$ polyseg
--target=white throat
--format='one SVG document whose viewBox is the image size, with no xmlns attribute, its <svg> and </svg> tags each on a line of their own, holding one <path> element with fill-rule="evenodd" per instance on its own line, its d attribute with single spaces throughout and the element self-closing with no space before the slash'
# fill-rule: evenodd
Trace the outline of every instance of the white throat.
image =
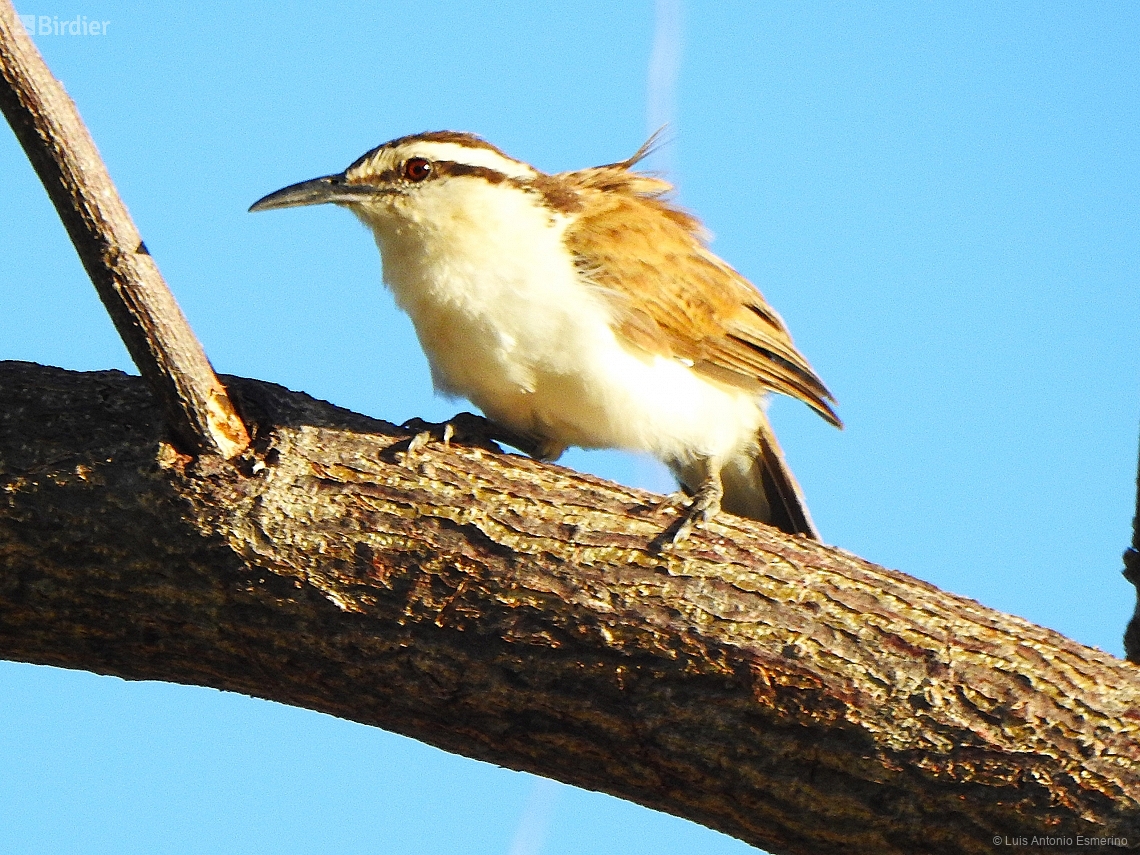
<svg viewBox="0 0 1140 855">
<path fill-rule="evenodd" d="M 398 212 L 370 221 L 383 258 L 384 278 L 400 306 L 410 315 L 431 365 L 436 386 L 444 392 L 466 396 L 482 407 L 479 392 L 485 386 L 508 384 L 533 393 L 535 362 L 550 359 L 549 345 L 579 330 L 585 317 L 589 325 L 606 326 L 605 308 L 583 286 L 562 241 L 566 219 L 545 209 L 538 197 L 509 184 L 491 184 L 479 177 L 458 177 L 420 188 L 414 198 L 394 200 Z"/>
</svg>

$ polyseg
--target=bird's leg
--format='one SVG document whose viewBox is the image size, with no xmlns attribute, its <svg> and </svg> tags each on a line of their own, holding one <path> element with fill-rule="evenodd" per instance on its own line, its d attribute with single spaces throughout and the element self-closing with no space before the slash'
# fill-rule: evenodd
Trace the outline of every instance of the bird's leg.
<svg viewBox="0 0 1140 855">
<path fill-rule="evenodd" d="M 707 522 L 720 508 L 724 490 L 719 469 L 709 464 L 708 469 L 698 489 L 690 496 L 680 490 L 669 496 L 659 504 L 657 508 L 674 507 L 688 503 L 679 521 L 666 529 L 656 541 L 660 547 L 665 548 L 681 543 L 689 537 L 695 525 L 699 522 Z"/>
</svg>

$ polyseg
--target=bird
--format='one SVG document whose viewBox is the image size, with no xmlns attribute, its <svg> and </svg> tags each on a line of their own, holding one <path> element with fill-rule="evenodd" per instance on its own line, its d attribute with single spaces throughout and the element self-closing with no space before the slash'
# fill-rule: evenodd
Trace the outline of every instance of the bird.
<svg viewBox="0 0 1140 855">
<path fill-rule="evenodd" d="M 774 391 L 798 399 L 840 429 L 835 399 L 794 344 L 784 321 L 750 282 L 710 250 L 708 234 L 698 219 L 672 201 L 673 186 L 661 176 L 635 169 L 655 145 L 655 136 L 624 161 L 572 171 L 547 174 L 469 132 L 433 131 L 396 138 L 366 152 L 342 172 L 292 184 L 253 203 L 250 212 L 330 203 L 350 210 L 372 232 L 381 255 L 384 282 L 413 323 L 438 392 L 472 401 L 491 423 L 522 439 L 514 445 L 544 460 L 556 460 L 567 447 L 616 448 L 651 454 L 672 470 L 682 490 L 675 500 L 686 507 L 669 540 L 677 543 L 719 510 L 773 525 L 787 533 L 821 539 L 767 418 L 765 398 Z"/>
</svg>

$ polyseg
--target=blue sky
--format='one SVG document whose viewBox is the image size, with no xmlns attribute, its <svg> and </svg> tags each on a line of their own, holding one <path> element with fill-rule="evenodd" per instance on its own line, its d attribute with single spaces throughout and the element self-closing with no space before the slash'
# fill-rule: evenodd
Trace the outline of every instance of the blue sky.
<svg viewBox="0 0 1140 855">
<path fill-rule="evenodd" d="M 275 381 L 374 416 L 444 418 L 461 405 L 436 398 L 411 328 L 380 286 L 380 261 L 368 233 L 347 213 L 329 208 L 247 215 L 252 201 L 286 184 L 339 170 L 384 139 L 441 127 L 474 131 L 548 172 L 613 161 L 633 152 L 659 118 L 672 118 L 672 144 L 655 161 L 676 180 L 680 202 L 700 215 L 715 235 L 714 249 L 754 282 L 787 320 L 797 343 L 835 393 L 847 429 L 837 432 L 796 402 L 775 400 L 771 416 L 826 541 L 1119 655 L 1133 591 L 1118 574 L 1133 511 L 1140 387 L 1140 231 L 1140 5 L 1121 3 L 684 3 L 612 3 L 220 4 L 175 7 L 111 2 L 23 0 L 19 13 L 110 22 L 101 36 L 37 35 L 36 42 L 82 112 L 152 252 L 218 370 Z M 739 853 L 752 850 L 719 834 L 612 799 L 452 756 L 377 730 L 214 690 L 141 683 L 0 663 L 0 850 L 10 853 L 510 853 Z M 77 369 L 133 368 L 13 135 L 0 131 L 0 355 Z M 665 488 L 658 468 L 618 453 L 570 453 L 561 462 L 636 485 Z M 656 21 L 660 24 L 654 94 L 648 92 Z"/>
</svg>

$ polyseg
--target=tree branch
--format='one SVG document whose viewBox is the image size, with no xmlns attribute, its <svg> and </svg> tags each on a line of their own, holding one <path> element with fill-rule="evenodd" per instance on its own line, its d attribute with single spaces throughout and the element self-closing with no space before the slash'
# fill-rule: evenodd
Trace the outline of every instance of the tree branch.
<svg viewBox="0 0 1140 855">
<path fill-rule="evenodd" d="M 1140 665 L 1140 460 L 1138 460 L 1136 485 L 1137 489 L 1136 509 L 1133 520 L 1133 532 L 1131 546 L 1123 553 L 1124 567 L 1123 576 L 1137 588 L 1137 603 L 1132 617 L 1126 629 L 1124 637 L 1124 647 L 1127 660 Z"/>
<path fill-rule="evenodd" d="M 233 462 L 182 456 L 162 442 L 160 413 L 139 381 L 114 372 L 76 374 L 18 362 L 0 365 L 0 656 L 140 679 L 160 679 L 243 692 L 383 727 L 465 755 L 611 793 L 707 825 L 778 853 L 992 853 L 994 836 L 1114 837 L 1140 844 L 1140 674 L 1135 667 L 1054 633 L 838 551 L 721 513 L 674 552 L 657 554 L 647 544 L 671 521 L 649 495 L 526 459 L 473 448 L 429 446 L 409 468 L 396 453 L 407 433 L 269 384 L 227 378 L 256 434 L 251 450 Z"/>
<path fill-rule="evenodd" d="M 59 82 L 51 75 L 8 0 L 0 0 L 0 110 L 4 113 L 48 193 L 87 272 L 136 366 L 164 407 L 169 424 L 186 449 L 220 454 L 228 458 L 243 451 L 249 438 L 229 398 L 140 237 L 74 105 Z"/>
</svg>

